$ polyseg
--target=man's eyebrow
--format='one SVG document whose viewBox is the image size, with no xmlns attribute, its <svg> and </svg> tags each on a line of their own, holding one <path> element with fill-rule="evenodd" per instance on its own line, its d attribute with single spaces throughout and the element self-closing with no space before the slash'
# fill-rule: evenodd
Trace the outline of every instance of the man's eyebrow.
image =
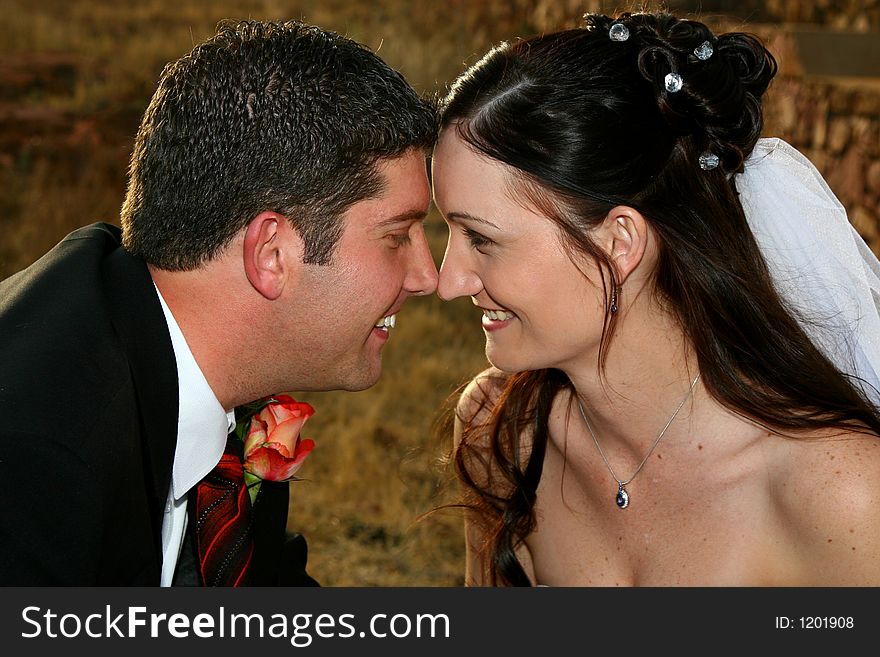
<svg viewBox="0 0 880 657">
<path fill-rule="evenodd" d="M 384 219 L 377 223 L 376 228 L 384 228 L 393 225 L 415 221 L 423 221 L 427 216 L 427 211 L 420 209 L 413 209 Z"/>
<path fill-rule="evenodd" d="M 498 226 L 487 220 L 464 212 L 451 212 L 446 215 L 446 220 L 457 221 L 468 221 L 483 224 L 499 230 Z"/>
</svg>

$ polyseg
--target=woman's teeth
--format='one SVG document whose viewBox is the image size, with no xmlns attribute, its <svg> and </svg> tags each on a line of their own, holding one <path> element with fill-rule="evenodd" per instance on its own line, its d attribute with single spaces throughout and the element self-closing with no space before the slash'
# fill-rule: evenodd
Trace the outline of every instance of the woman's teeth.
<svg viewBox="0 0 880 657">
<path fill-rule="evenodd" d="M 373 327 L 382 329 L 387 330 L 395 326 L 396 318 L 396 314 L 394 315 L 386 316 Z"/>
<path fill-rule="evenodd" d="M 486 317 L 491 320 L 499 321 L 503 321 L 511 319 L 515 316 L 513 313 L 508 311 L 492 310 L 488 310 L 484 309 L 482 314 Z"/>
</svg>

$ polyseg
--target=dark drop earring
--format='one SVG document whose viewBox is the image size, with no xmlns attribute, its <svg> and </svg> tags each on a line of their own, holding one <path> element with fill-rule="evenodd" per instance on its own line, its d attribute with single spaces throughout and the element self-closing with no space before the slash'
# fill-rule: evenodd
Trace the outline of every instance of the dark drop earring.
<svg viewBox="0 0 880 657">
<path fill-rule="evenodd" d="M 615 314 L 618 310 L 618 300 L 621 289 L 621 286 L 615 285 L 612 290 L 612 293 L 610 307 L 610 312 Z"/>
</svg>

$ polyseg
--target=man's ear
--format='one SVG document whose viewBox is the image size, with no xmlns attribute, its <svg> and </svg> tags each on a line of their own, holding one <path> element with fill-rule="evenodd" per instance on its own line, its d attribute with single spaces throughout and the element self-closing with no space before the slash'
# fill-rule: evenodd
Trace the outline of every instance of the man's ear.
<svg viewBox="0 0 880 657">
<path fill-rule="evenodd" d="M 615 206 L 606 216 L 599 228 L 602 243 L 606 251 L 617 270 L 619 278 L 618 284 L 622 284 L 641 262 L 645 254 L 649 237 L 647 223 L 642 214 L 630 206 Z"/>
<path fill-rule="evenodd" d="M 296 276 L 302 261 L 304 246 L 299 234 L 292 227 L 286 217 L 277 213 L 267 211 L 256 216 L 248 225 L 245 232 L 242 252 L 244 271 L 253 288 L 268 300 L 276 300 Z"/>
</svg>

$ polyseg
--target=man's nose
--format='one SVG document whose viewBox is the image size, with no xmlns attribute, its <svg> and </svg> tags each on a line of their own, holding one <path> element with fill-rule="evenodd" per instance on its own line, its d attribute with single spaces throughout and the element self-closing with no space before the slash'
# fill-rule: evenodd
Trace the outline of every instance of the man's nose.
<svg viewBox="0 0 880 657">
<path fill-rule="evenodd" d="M 424 234 L 420 233 L 414 246 L 413 255 L 405 285 L 406 290 L 412 295 L 421 296 L 433 294 L 437 290 L 438 278 L 438 273 Z"/>
</svg>

